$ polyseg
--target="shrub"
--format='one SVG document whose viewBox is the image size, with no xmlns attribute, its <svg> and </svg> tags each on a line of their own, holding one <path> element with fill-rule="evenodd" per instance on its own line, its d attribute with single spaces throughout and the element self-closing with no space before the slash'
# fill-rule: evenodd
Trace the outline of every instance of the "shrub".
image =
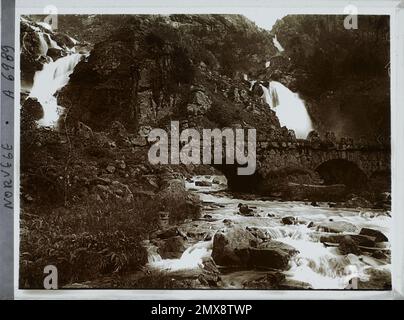
<svg viewBox="0 0 404 320">
<path fill-rule="evenodd" d="M 23 212 L 21 218 L 20 269 L 20 288 L 43 288 L 43 268 L 47 265 L 54 265 L 58 268 L 59 283 L 60 287 L 70 283 L 87 281 L 95 279 L 103 275 L 116 275 L 140 269 L 147 261 L 147 253 L 141 242 L 145 235 L 156 225 L 157 217 L 154 203 L 150 201 L 127 203 L 120 201 L 104 203 L 88 203 L 68 209 L 55 210 L 50 214 L 30 214 Z"/>
</svg>

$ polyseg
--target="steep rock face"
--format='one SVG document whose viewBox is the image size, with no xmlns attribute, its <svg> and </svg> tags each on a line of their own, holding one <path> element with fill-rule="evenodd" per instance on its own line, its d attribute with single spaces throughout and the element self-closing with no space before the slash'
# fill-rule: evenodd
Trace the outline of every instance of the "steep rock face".
<svg viewBox="0 0 404 320">
<path fill-rule="evenodd" d="M 119 28 L 106 40 L 95 44 L 88 60 L 78 64 L 69 83 L 59 95 L 59 103 L 65 107 L 72 106 L 69 115 L 71 121 L 79 120 L 96 129 L 103 129 L 116 119 L 121 122 L 131 131 L 146 125 L 163 127 L 172 119 L 180 120 L 182 128 L 193 127 L 209 128 L 214 127 L 256 127 L 258 131 L 266 134 L 272 126 L 276 132 L 280 130 L 278 119 L 261 98 L 262 92 L 250 91 L 250 82 L 243 80 L 243 74 L 250 70 L 258 70 L 269 55 L 273 54 L 274 50 L 270 35 L 258 28 L 242 16 L 226 16 L 206 15 L 196 16 L 172 15 L 168 17 L 154 16 L 132 16 L 125 27 Z"/>
<path fill-rule="evenodd" d="M 358 21 L 359 29 L 348 30 L 344 28 L 344 22 L 345 16 L 325 16 L 305 15 L 300 16 L 290 15 L 277 22 L 271 32 L 276 35 L 284 50 L 271 60 L 271 66 L 257 75 L 258 79 L 279 81 L 302 96 L 306 102 L 315 127 L 322 135 L 329 131 L 335 132 L 338 137 L 349 136 L 357 139 L 363 137 L 368 140 L 384 143 L 389 141 L 390 132 L 389 47 L 389 16 L 359 16 Z"/>
<path fill-rule="evenodd" d="M 25 16 L 21 17 L 20 30 L 20 39 L 21 55 L 20 59 L 21 67 L 21 73 L 22 87 L 33 85 L 32 84 L 35 72 L 41 70 L 44 64 L 50 61 L 54 61 L 66 55 L 73 50 L 75 44 L 69 36 L 60 32 L 54 32 L 47 28 L 43 24 L 35 22 L 35 20 L 30 17 Z"/>
</svg>

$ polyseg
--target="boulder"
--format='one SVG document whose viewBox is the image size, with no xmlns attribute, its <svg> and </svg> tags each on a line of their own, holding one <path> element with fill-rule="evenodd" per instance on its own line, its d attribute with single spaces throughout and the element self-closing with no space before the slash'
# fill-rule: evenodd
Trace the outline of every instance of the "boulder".
<svg viewBox="0 0 404 320">
<path fill-rule="evenodd" d="M 246 230 L 250 232 L 255 237 L 263 241 L 267 241 L 271 239 L 271 237 L 270 235 L 265 228 L 253 227 L 246 227 Z"/>
<path fill-rule="evenodd" d="M 278 269 L 284 270 L 288 269 L 289 261 L 292 256 L 298 253 L 296 249 L 289 245 L 278 241 L 270 241 L 259 244 L 256 248 L 250 248 L 249 253 L 249 266 L 260 267 Z"/>
<path fill-rule="evenodd" d="M 173 237 L 167 238 L 164 240 L 156 241 L 156 244 L 158 248 L 158 252 L 163 259 L 177 259 L 181 257 L 182 253 L 186 250 L 185 243 L 185 242 L 182 236 L 175 236 Z"/>
<path fill-rule="evenodd" d="M 349 236 L 343 236 L 341 240 L 338 248 L 341 254 L 346 255 L 351 253 L 356 255 L 360 255 L 361 253 L 361 251 L 359 247 L 355 241 Z"/>
<path fill-rule="evenodd" d="M 369 277 L 369 280 L 367 281 L 362 280 L 358 280 L 357 287 L 357 289 L 364 290 L 391 290 L 392 286 L 391 278 L 391 274 L 390 271 L 381 269 L 382 270 L 374 269 L 370 269 L 366 271 L 366 272 Z"/>
<path fill-rule="evenodd" d="M 23 109 L 27 114 L 31 115 L 34 120 L 40 120 L 44 115 L 43 107 L 42 106 L 38 101 L 36 98 L 35 98 L 30 97 L 26 99 L 23 104 Z"/>
<path fill-rule="evenodd" d="M 221 182 L 221 180 L 217 177 L 215 177 L 212 181 L 213 184 L 220 184 Z"/>
<path fill-rule="evenodd" d="M 372 206 L 372 205 L 369 201 L 364 198 L 357 196 L 353 196 L 352 198 L 344 203 L 344 207 L 351 208 L 360 208 L 358 207 L 365 208 L 371 208 Z"/>
<path fill-rule="evenodd" d="M 342 221 L 326 221 L 328 222 L 323 222 L 316 227 L 320 230 L 322 230 L 325 232 L 339 233 L 346 232 L 354 232 L 358 229 L 357 228 L 354 224 L 348 222 Z"/>
<path fill-rule="evenodd" d="M 57 48 L 49 48 L 47 52 L 47 56 L 51 57 L 51 58 L 55 61 L 60 58 L 64 56 L 64 54 L 62 50 Z"/>
<path fill-rule="evenodd" d="M 226 230 L 220 230 L 215 233 L 213 240 L 213 244 L 212 257 L 217 264 L 224 266 L 246 266 L 248 262 L 248 251 L 251 247 L 256 245 L 257 239 L 248 231 L 238 227 L 234 227 Z"/>
<path fill-rule="evenodd" d="M 296 218 L 291 216 L 286 216 L 288 217 L 283 217 L 281 221 L 283 224 L 287 225 L 291 225 L 296 223 Z"/>
<path fill-rule="evenodd" d="M 212 257 L 217 265 L 249 268 L 254 267 L 278 269 L 284 270 L 288 268 L 290 258 L 299 252 L 289 245 L 276 241 L 263 242 L 259 240 L 247 230 L 236 227 L 223 231 L 219 231 L 214 235 Z"/>
<path fill-rule="evenodd" d="M 253 209 L 249 208 L 247 205 L 239 203 L 241 204 L 238 205 L 239 209 L 239 213 L 242 215 L 247 216 L 254 216 Z"/>
<path fill-rule="evenodd" d="M 373 237 L 375 238 L 375 242 L 384 242 L 388 241 L 388 238 L 381 232 L 380 231 L 369 228 L 362 228 L 359 234 L 361 235 Z"/>
<path fill-rule="evenodd" d="M 333 235 L 321 236 L 320 238 L 320 242 L 327 244 L 325 245 L 337 244 L 341 244 L 348 237 L 354 241 L 358 246 L 370 247 L 374 247 L 375 245 L 375 239 L 376 238 L 363 235 L 350 234 L 348 235 Z"/>
</svg>

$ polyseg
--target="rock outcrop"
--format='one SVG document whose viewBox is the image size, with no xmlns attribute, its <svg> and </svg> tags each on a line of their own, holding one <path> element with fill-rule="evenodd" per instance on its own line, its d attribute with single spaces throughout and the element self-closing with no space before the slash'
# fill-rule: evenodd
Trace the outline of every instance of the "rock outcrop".
<svg viewBox="0 0 404 320">
<path fill-rule="evenodd" d="M 288 269 L 290 258 L 299 252 L 290 246 L 281 242 L 272 240 L 265 241 L 261 238 L 255 236 L 251 231 L 237 227 L 232 227 L 225 230 L 219 231 L 214 235 L 213 242 L 212 258 L 218 265 L 230 267 L 268 268 L 284 270 Z"/>
</svg>

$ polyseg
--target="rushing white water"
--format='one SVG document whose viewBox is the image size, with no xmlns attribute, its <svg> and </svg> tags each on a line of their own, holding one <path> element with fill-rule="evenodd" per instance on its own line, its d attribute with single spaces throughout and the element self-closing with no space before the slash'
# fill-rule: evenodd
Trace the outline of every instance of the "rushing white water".
<svg viewBox="0 0 404 320">
<path fill-rule="evenodd" d="M 273 43 L 274 45 L 278 50 L 279 52 L 283 52 L 284 50 L 284 49 L 279 42 L 276 35 L 275 36 L 273 39 Z"/>
<path fill-rule="evenodd" d="M 294 129 L 297 138 L 306 138 L 309 132 L 313 130 L 312 123 L 304 102 L 299 96 L 299 95 L 293 92 L 282 84 L 276 81 L 271 81 L 268 88 L 262 85 L 261 86 L 264 92 L 263 98 L 275 112 L 280 122 L 281 126 L 285 126 L 289 129 Z"/>
<path fill-rule="evenodd" d="M 40 21 L 36 22 L 36 23 L 44 28 L 50 30 L 48 31 L 53 31 L 52 28 L 53 27 L 49 24 L 45 22 Z"/>
<path fill-rule="evenodd" d="M 57 43 L 56 41 L 51 38 L 49 34 L 46 34 L 51 48 L 62 49 Z"/>
<path fill-rule="evenodd" d="M 60 115 L 63 110 L 62 107 L 57 104 L 57 100 L 54 94 L 68 83 L 70 75 L 80 60 L 82 56 L 81 54 L 73 54 L 62 58 L 61 58 L 56 61 L 52 61 L 44 65 L 42 70 L 36 72 L 34 78 L 33 86 L 30 93 L 30 97 L 35 97 L 39 101 L 43 108 L 44 113 L 44 117 L 38 121 L 38 125 L 43 126 L 49 126 L 51 127 L 56 125 Z"/>
<path fill-rule="evenodd" d="M 41 55 L 46 56 L 48 49 L 48 45 L 44 37 L 44 33 L 43 32 L 39 32 L 37 33 L 39 38 L 40 44 Z"/>
<path fill-rule="evenodd" d="M 258 228 L 278 241 L 283 242 L 297 249 L 299 253 L 290 260 L 290 269 L 284 272 L 288 281 L 298 281 L 310 284 L 313 289 L 345 289 L 352 278 L 358 278 L 363 281 L 369 281 L 369 276 L 365 272 L 369 269 L 390 270 L 391 266 L 389 262 L 384 259 L 378 259 L 367 255 L 341 254 L 336 247 L 327 247 L 319 241 L 321 235 L 325 235 L 316 227 L 310 226 L 309 221 L 316 225 L 329 221 L 350 223 L 356 227 L 356 234 L 364 227 L 381 231 L 390 239 L 391 217 L 376 210 L 362 210 L 339 208 L 330 208 L 325 204 L 320 203 L 318 207 L 314 207 L 303 202 L 289 202 L 254 200 L 243 200 L 217 192 L 224 189 L 225 178 L 222 177 L 214 181 L 219 182 L 210 186 L 195 186 L 195 182 L 187 182 L 186 187 L 198 193 L 204 204 L 204 213 L 208 214 L 213 218 L 209 222 L 203 221 L 186 223 L 180 227 L 187 229 L 204 227 L 213 232 L 223 228 L 223 220 L 226 219 L 243 228 L 250 227 Z M 201 241 L 196 243 L 192 243 L 179 259 L 163 259 L 158 255 L 157 248 L 149 245 L 149 266 L 155 268 L 169 272 L 180 271 L 182 275 L 187 269 L 196 274 L 202 270 L 204 259 L 209 258 L 212 250 L 212 241 Z M 255 270 L 239 270 L 221 275 L 223 288 L 242 288 L 244 283 L 264 276 L 266 272 Z M 240 202 L 254 209 L 256 216 L 243 216 L 236 213 Z M 292 216 L 302 223 L 290 225 L 284 225 L 281 221 L 281 217 Z M 192 180 L 213 182 L 215 176 L 197 176 Z M 389 248 L 389 243 L 384 244 Z"/>
<path fill-rule="evenodd" d="M 193 245 L 184 251 L 182 255 L 179 259 L 161 259 L 160 255 L 157 254 L 149 256 L 149 266 L 160 269 L 169 271 L 190 270 L 194 269 L 201 268 L 203 259 L 211 255 L 212 245 L 212 241 L 206 241 L 202 242 L 199 242 Z"/>
</svg>

